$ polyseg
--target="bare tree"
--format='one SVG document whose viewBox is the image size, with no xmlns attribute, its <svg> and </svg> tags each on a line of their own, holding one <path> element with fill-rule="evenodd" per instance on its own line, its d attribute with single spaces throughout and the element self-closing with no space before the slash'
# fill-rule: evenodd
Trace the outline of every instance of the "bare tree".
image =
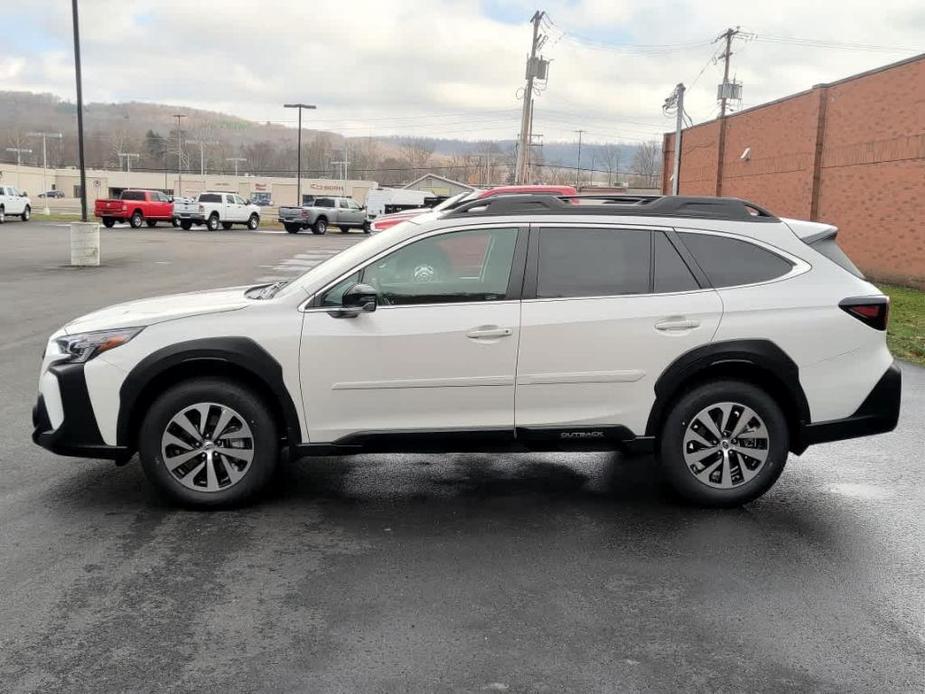
<svg viewBox="0 0 925 694">
<path fill-rule="evenodd" d="M 611 144 L 606 144 L 600 150 L 598 156 L 604 168 L 608 175 L 608 186 L 613 186 L 614 180 L 614 174 L 619 172 L 622 158 L 622 154 L 620 149 L 617 145 Z"/>
<path fill-rule="evenodd" d="M 633 157 L 632 166 L 632 171 L 642 179 L 647 187 L 656 187 L 661 173 L 661 163 L 662 157 L 660 144 L 656 141 L 645 142 L 638 146 Z"/>
<path fill-rule="evenodd" d="M 401 151 L 409 167 L 413 169 L 420 169 L 426 166 L 432 155 L 434 148 L 434 144 L 422 138 L 411 138 L 403 141 L 401 145 Z"/>
</svg>

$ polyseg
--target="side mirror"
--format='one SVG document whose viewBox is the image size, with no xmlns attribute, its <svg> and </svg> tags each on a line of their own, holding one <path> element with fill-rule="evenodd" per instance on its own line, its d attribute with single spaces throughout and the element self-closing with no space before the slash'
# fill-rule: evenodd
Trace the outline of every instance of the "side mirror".
<svg viewBox="0 0 925 694">
<path fill-rule="evenodd" d="M 378 304 L 378 292 L 372 287 L 366 284 L 356 283 L 345 291 L 342 297 L 342 309 L 336 309 L 330 312 L 331 315 L 338 318 L 355 318 L 362 312 L 374 312 Z"/>
<path fill-rule="evenodd" d="M 21 197 L 27 197 L 28 195 L 28 193 L 26 192 L 22 192 L 21 195 Z"/>
</svg>

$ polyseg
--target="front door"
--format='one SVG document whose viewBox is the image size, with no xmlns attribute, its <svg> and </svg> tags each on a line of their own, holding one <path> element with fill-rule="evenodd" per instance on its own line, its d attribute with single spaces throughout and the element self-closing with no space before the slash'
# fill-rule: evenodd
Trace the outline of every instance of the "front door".
<svg viewBox="0 0 925 694">
<path fill-rule="evenodd" d="M 527 231 L 510 227 L 488 227 L 471 230 L 438 232 L 410 242 L 373 260 L 319 295 L 305 314 L 300 360 L 302 390 L 311 443 L 333 442 L 354 435 L 470 431 L 487 435 L 514 436 L 514 382 L 520 311 L 519 300 Z M 372 286 L 380 296 L 377 310 L 352 317 L 336 317 L 343 293 L 357 281 Z"/>
<path fill-rule="evenodd" d="M 654 384 L 663 371 L 681 354 L 711 341 L 722 314 L 722 303 L 715 289 L 702 288 L 665 231 L 615 227 L 565 226 L 534 229 L 522 309 L 521 340 L 517 374 L 516 426 L 530 430 L 551 430 L 560 437 L 621 436 L 621 432 L 613 427 L 625 427 L 636 435 L 643 436 L 654 397 Z"/>
</svg>

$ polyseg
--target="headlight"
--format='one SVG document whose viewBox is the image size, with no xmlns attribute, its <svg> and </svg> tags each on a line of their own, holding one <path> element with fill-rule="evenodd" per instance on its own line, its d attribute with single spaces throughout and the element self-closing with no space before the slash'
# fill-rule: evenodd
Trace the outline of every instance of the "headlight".
<svg viewBox="0 0 925 694">
<path fill-rule="evenodd" d="M 82 333 L 62 336 L 56 339 L 56 344 L 63 354 L 68 355 L 68 363 L 84 363 L 100 354 L 125 344 L 142 331 L 144 327 L 133 327 Z"/>
</svg>

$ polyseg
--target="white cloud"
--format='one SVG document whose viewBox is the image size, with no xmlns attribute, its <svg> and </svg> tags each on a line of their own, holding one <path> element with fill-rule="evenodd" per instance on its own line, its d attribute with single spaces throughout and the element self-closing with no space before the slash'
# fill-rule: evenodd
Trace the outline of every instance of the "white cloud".
<svg viewBox="0 0 925 694">
<path fill-rule="evenodd" d="M 526 0 L 490 4 L 479 0 L 353 0 L 302 2 L 279 0 L 159 0 L 85 0 L 81 1 L 85 99 L 89 101 L 153 101 L 220 110 L 258 120 L 292 121 L 293 115 L 280 106 L 290 100 L 315 102 L 319 110 L 307 116 L 307 124 L 346 133 L 511 138 L 519 128 L 517 91 L 521 86 L 534 5 Z M 918 0 L 844 1 L 753 3 L 681 0 L 641 3 L 624 0 L 552 0 L 544 5 L 555 24 L 544 52 L 553 60 L 548 87 L 536 104 L 536 129 L 549 140 L 571 138 L 574 128 L 585 127 L 591 140 L 646 140 L 671 127 L 660 111 L 661 101 L 679 80 L 690 84 L 704 70 L 689 94 L 688 109 L 697 121 L 712 116 L 720 70 L 708 60 L 717 47 L 708 42 L 730 24 L 766 36 L 780 35 L 915 48 L 925 32 L 925 15 Z M 753 105 L 905 57 L 902 53 L 830 50 L 757 41 L 736 44 L 732 72 L 745 83 L 745 105 Z M 16 41 L 0 43 L 0 89 L 47 91 L 74 98 L 69 5 L 55 0 L 34 0 L 26 10 L 28 31 Z M 605 50 L 558 35 L 556 28 L 595 40 L 668 45 L 700 43 L 694 46 L 641 53 Z"/>
</svg>

